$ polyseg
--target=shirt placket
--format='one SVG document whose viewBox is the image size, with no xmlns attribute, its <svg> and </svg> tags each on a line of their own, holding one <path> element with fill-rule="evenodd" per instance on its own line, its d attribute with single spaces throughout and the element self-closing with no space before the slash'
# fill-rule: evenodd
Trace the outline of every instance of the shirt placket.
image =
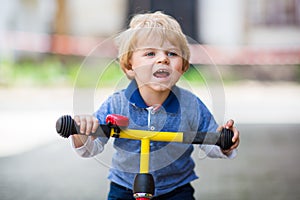
<svg viewBox="0 0 300 200">
<path fill-rule="evenodd" d="M 155 113 L 154 109 L 156 108 L 153 106 L 149 107 L 145 109 L 148 111 L 148 120 L 147 124 L 148 126 L 148 130 L 154 131 L 156 128 L 154 124 L 153 125 L 151 118 L 152 120 L 152 118 Z"/>
<path fill-rule="evenodd" d="M 147 124 L 148 126 L 148 130 L 153 131 L 157 130 L 158 128 L 156 123 L 158 122 L 154 119 L 155 117 L 156 112 L 159 110 L 160 106 L 152 106 L 145 109 L 148 111 L 148 120 Z M 155 145 L 156 144 L 152 141 L 150 141 L 150 146 L 153 148 Z"/>
</svg>

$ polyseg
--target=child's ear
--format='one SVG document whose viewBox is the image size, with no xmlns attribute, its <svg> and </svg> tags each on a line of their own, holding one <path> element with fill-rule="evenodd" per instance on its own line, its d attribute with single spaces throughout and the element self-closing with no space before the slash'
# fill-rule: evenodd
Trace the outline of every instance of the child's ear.
<svg viewBox="0 0 300 200">
<path fill-rule="evenodd" d="M 188 70 L 190 65 L 188 64 L 190 63 L 188 63 L 184 65 L 183 68 L 183 73 L 184 73 Z"/>
<path fill-rule="evenodd" d="M 127 69 L 124 69 L 125 72 L 128 78 L 129 76 L 131 79 L 135 77 L 135 73 L 131 68 L 129 69 L 125 68 Z"/>
<path fill-rule="evenodd" d="M 122 69 L 126 75 L 129 79 L 133 79 L 135 77 L 135 73 L 132 69 L 130 64 L 125 65 L 127 64 L 121 62 L 120 64 Z"/>
</svg>

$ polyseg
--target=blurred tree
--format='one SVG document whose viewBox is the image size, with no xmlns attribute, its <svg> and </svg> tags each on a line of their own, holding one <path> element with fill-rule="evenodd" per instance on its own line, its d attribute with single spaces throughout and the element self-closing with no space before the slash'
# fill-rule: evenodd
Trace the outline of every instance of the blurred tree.
<svg viewBox="0 0 300 200">
<path fill-rule="evenodd" d="M 57 9 L 55 18 L 54 27 L 54 32 L 58 34 L 67 34 L 68 32 L 67 12 L 66 5 L 66 1 L 64 0 L 56 0 Z"/>
</svg>

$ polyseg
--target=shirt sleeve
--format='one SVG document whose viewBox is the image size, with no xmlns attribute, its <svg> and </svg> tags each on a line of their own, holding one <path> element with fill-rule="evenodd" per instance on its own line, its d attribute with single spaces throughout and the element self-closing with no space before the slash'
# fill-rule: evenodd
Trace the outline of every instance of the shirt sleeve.
<svg viewBox="0 0 300 200">
<path fill-rule="evenodd" d="M 104 147 L 108 140 L 108 138 L 103 138 L 99 137 L 93 141 L 91 137 L 88 137 L 88 138 L 84 145 L 78 148 L 75 148 L 73 137 L 69 137 L 72 139 L 70 141 L 72 146 L 76 153 L 80 155 L 82 157 L 92 157 L 100 153 L 104 150 Z M 111 111 L 111 103 L 113 98 L 111 96 L 105 101 L 104 101 L 100 107 L 94 114 L 94 116 L 98 119 L 100 124 L 104 124 L 106 123 L 105 121 L 107 114 L 109 114 Z"/>
<path fill-rule="evenodd" d="M 200 145 L 200 149 L 204 151 L 207 156 L 211 158 L 217 158 L 232 159 L 236 157 L 237 155 L 237 149 L 235 149 L 228 154 L 229 155 L 224 154 L 219 146 L 213 145 Z"/>
<path fill-rule="evenodd" d="M 93 141 L 91 137 L 88 137 L 88 138 L 84 145 L 78 148 L 75 148 L 73 137 L 69 137 L 71 138 L 70 141 L 72 146 L 76 153 L 82 157 L 92 157 L 100 153 L 104 150 L 104 145 L 98 138 L 94 140 Z"/>
<path fill-rule="evenodd" d="M 198 101 L 198 106 L 200 116 L 198 118 L 200 122 L 199 123 L 198 127 L 198 131 L 203 132 L 213 132 L 217 131 L 218 125 L 215 120 L 213 116 L 206 106 L 203 103 L 199 98 Z M 200 149 L 204 151 L 207 156 L 213 158 L 227 158 L 232 159 L 236 157 L 237 155 L 237 149 L 236 149 L 232 151 L 227 155 L 224 154 L 219 146 L 215 145 L 200 145 Z"/>
</svg>

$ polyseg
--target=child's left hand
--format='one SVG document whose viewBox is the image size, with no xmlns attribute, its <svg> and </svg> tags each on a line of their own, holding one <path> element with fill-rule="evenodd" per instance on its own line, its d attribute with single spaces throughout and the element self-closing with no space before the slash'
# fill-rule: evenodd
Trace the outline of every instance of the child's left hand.
<svg viewBox="0 0 300 200">
<path fill-rule="evenodd" d="M 231 119 L 229 120 L 228 120 L 226 124 L 222 126 L 221 125 L 218 129 L 218 131 L 220 131 L 224 128 L 225 128 L 229 129 L 233 131 L 234 135 L 232 139 L 233 144 L 234 143 L 228 150 L 223 150 L 222 148 L 222 152 L 227 155 L 231 153 L 231 151 L 237 148 L 239 144 L 240 141 L 239 136 L 240 134 L 236 127 L 232 126 L 234 125 L 234 121 Z"/>
</svg>

